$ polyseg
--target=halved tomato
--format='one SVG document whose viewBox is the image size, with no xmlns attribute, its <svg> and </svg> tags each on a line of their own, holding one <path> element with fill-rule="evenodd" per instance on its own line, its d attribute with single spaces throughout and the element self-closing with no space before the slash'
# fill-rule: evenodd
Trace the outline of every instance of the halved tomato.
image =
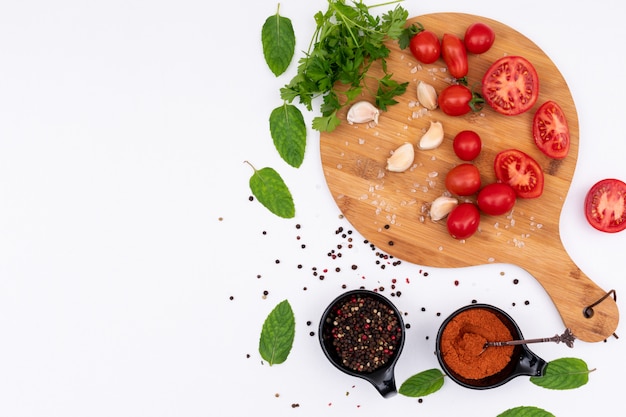
<svg viewBox="0 0 626 417">
<path fill-rule="evenodd" d="M 532 64 L 526 58 L 519 56 L 505 56 L 494 62 L 485 73 L 482 80 L 482 95 L 485 101 L 496 111 L 505 115 L 515 115 L 520 114 L 532 108 L 538 98 L 539 90 L 539 79 L 536 71 Z"/>
<path fill-rule="evenodd" d="M 535 198 L 540 196 L 543 192 L 544 180 L 544 175 L 542 170 L 538 163 L 531 157 L 522 151 L 515 149 L 508 149 L 498 153 L 495 158 L 494 167 L 496 178 L 501 182 L 509 184 L 515 191 L 517 196 L 521 198 Z"/>
<path fill-rule="evenodd" d="M 556 159 L 562 159 L 566 157 L 569 151 L 570 145 L 570 134 L 568 124 L 564 113 L 560 106 L 554 101 L 547 101 L 541 105 L 534 115 L 533 122 L 533 135 L 535 142 L 540 150 L 549 157 Z"/>
<path fill-rule="evenodd" d="M 592 227 L 603 232 L 612 233 L 619 232 L 626 229 L 626 184 L 621 180 L 609 178 L 600 181 L 594 184 L 588 192 L 585 199 L 585 209 L 586 219 Z"/>
</svg>

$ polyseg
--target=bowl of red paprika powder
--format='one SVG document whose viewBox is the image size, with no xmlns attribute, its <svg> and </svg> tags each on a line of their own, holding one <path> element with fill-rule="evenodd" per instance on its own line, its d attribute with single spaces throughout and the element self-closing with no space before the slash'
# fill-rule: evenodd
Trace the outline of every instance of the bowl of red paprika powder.
<svg viewBox="0 0 626 417">
<path fill-rule="evenodd" d="M 391 397 L 397 393 L 394 374 L 395 365 L 403 348 L 405 333 L 402 316 L 395 306 L 385 297 L 374 291 L 360 289 L 346 292 L 331 302 L 324 312 L 320 321 L 318 334 L 323 352 L 333 365 L 346 374 L 364 379 L 371 383 L 384 398 Z"/>
<path fill-rule="evenodd" d="M 522 333 L 515 321 L 501 309 L 487 304 L 472 304 L 456 310 L 441 324 L 436 341 L 436 353 L 438 360 L 444 371 L 453 381 L 465 387 L 475 389 L 488 389 L 497 387 L 520 375 L 543 376 L 547 363 L 534 353 L 524 344 L 512 346 L 494 346 L 486 347 L 487 342 L 523 340 Z"/>
</svg>

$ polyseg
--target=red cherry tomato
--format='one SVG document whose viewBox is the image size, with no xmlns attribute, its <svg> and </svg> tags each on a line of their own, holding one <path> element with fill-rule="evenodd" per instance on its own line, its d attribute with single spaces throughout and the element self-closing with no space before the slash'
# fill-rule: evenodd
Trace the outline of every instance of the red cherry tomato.
<svg viewBox="0 0 626 417">
<path fill-rule="evenodd" d="M 535 142 L 540 150 L 549 157 L 556 159 L 562 159 L 566 157 L 569 151 L 570 145 L 570 136 L 568 124 L 563 111 L 559 105 L 553 101 L 547 101 L 539 107 L 534 116 L 533 121 L 533 135 Z"/>
<path fill-rule="evenodd" d="M 441 54 L 451 76 L 458 79 L 465 77 L 468 72 L 468 60 L 466 48 L 462 40 L 458 36 L 447 33 L 443 35 L 441 43 Z"/>
<path fill-rule="evenodd" d="M 465 46 L 468 51 L 475 54 L 481 54 L 489 50 L 495 41 L 495 33 L 491 27 L 486 24 L 481 22 L 477 22 L 470 25 L 465 32 L 464 41 Z"/>
<path fill-rule="evenodd" d="M 540 196 L 543 192 L 544 180 L 544 175 L 542 170 L 538 163 L 531 157 L 523 152 L 515 149 L 509 149 L 500 152 L 495 156 L 494 166 L 496 178 L 501 182 L 508 184 L 514 189 L 517 196 L 521 198 L 535 198 Z"/>
<path fill-rule="evenodd" d="M 447 174 L 445 180 L 446 189 L 451 193 L 461 196 L 468 196 L 474 194 L 480 189 L 481 183 L 480 174 L 478 169 L 475 165 L 468 163 L 463 163 L 452 168 Z"/>
<path fill-rule="evenodd" d="M 465 202 L 467 203 L 461 203 L 454 208 L 448 215 L 446 223 L 449 234 L 456 239 L 466 239 L 472 236 L 477 231 L 480 221 L 480 215 L 479 211 L 474 204 Z"/>
<path fill-rule="evenodd" d="M 441 44 L 438 37 L 434 32 L 427 30 L 423 30 L 412 37 L 409 46 L 414 57 L 419 61 L 425 64 L 430 64 L 435 62 L 440 57 L 441 51 Z"/>
<path fill-rule="evenodd" d="M 441 91 L 438 97 L 438 104 L 444 113 L 451 116 L 460 116 L 468 113 L 471 111 L 479 111 L 482 107 L 482 103 L 484 102 L 480 96 L 472 92 L 467 86 L 459 84 L 453 84 Z"/>
<path fill-rule="evenodd" d="M 506 56 L 495 61 L 485 73 L 482 80 L 482 95 L 485 101 L 497 112 L 506 115 L 515 115 L 520 114 L 532 108 L 537 100 L 539 93 L 539 81 L 537 73 L 532 64 L 526 59 L 520 56 Z"/>
<path fill-rule="evenodd" d="M 609 178 L 600 181 L 593 185 L 586 195 L 585 202 L 585 212 L 587 220 L 591 226 L 600 231 L 610 233 L 615 233 L 626 229 L 626 183 L 620 180 Z"/>
<path fill-rule="evenodd" d="M 458 158 L 464 161 L 472 161 L 480 154 L 482 147 L 482 142 L 480 136 L 475 131 L 469 130 L 465 130 L 458 133 L 453 140 L 453 149 Z"/>
<path fill-rule="evenodd" d="M 510 211 L 514 206 L 516 199 L 516 194 L 514 189 L 509 185 L 505 183 L 491 183 L 482 188 L 479 192 L 477 198 L 477 204 L 479 209 L 483 212 L 490 215 L 501 215 Z"/>
</svg>

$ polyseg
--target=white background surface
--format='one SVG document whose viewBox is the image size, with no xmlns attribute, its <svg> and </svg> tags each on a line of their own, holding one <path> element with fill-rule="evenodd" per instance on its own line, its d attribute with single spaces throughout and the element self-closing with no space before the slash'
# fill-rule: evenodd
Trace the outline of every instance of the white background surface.
<svg viewBox="0 0 626 417">
<path fill-rule="evenodd" d="M 317 133 L 309 131 L 306 160 L 299 170 L 285 165 L 273 149 L 267 120 L 272 109 L 280 104 L 278 91 L 296 71 L 295 64 L 277 80 L 263 61 L 259 30 L 266 18 L 276 12 L 277 1 L 28 1 L 0 4 L 0 416 L 241 416 L 262 411 L 268 415 L 442 415 L 494 416 L 511 407 L 533 404 L 560 416 L 605 415 L 625 406 L 617 391 L 625 371 L 623 339 L 591 344 L 578 342 L 573 350 L 554 344 L 533 345 L 533 350 L 547 361 L 568 355 L 584 359 L 593 371 L 588 384 L 578 390 L 557 392 L 538 388 L 523 376 L 493 391 L 470 391 L 447 381 L 441 390 L 422 401 L 401 396 L 383 400 L 368 383 L 340 373 L 325 360 L 313 331 L 325 306 L 346 288 L 385 286 L 388 295 L 394 277 L 402 296 L 394 300 L 411 325 L 396 373 L 398 385 L 416 372 L 439 366 L 433 353 L 436 331 L 447 314 L 474 299 L 501 306 L 514 316 L 526 337 L 547 337 L 564 330 L 552 303 L 534 278 L 512 265 L 494 265 L 458 270 L 435 269 L 406 263 L 381 269 L 374 254 L 355 231 L 352 250 L 335 229 L 351 230 L 329 195 L 320 166 Z M 412 16 L 433 12 L 465 12 L 496 19 L 520 31 L 544 49 L 567 79 L 579 113 L 580 144 L 577 168 L 561 219 L 562 241 L 573 259 L 600 287 L 624 294 L 624 254 L 626 234 L 599 234 L 586 224 L 581 207 L 587 189 L 598 180 L 612 176 L 626 180 L 623 97 L 626 57 L 619 47 L 626 34 L 617 0 L 577 5 L 567 1 L 528 1 L 522 2 L 440 0 L 428 2 L 411 0 L 402 3 Z M 256 346 L 265 315 L 282 299 L 289 299 L 297 318 L 297 336 L 287 363 L 270 367 L 262 363 Z M 277 168 L 292 190 L 298 211 L 295 219 L 282 221 L 248 198 L 251 168 L 242 161 Z M 281 14 L 292 19 L 297 38 L 296 53 L 306 49 L 314 29 L 313 13 L 326 9 L 325 1 L 281 0 Z M 326 255 L 340 244 L 343 257 L 334 260 Z M 324 281 L 313 275 L 313 268 L 328 269 Z"/>
</svg>

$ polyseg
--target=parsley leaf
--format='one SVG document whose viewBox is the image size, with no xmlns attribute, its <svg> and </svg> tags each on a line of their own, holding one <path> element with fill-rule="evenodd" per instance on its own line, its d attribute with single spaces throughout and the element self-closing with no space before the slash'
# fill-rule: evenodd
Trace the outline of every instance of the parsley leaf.
<svg viewBox="0 0 626 417">
<path fill-rule="evenodd" d="M 279 15 L 279 4 L 276 14 L 267 18 L 262 28 L 262 34 L 261 32 L 263 51 L 265 60 L 268 66 L 275 76 L 279 76 L 286 71 L 293 57 L 295 48 L 295 36 L 291 20 Z"/>
<path fill-rule="evenodd" d="M 351 1 L 352 5 L 345 4 L 347 0 L 328 0 L 328 9 L 315 14 L 316 27 L 307 52 L 299 61 L 297 74 L 280 90 L 281 98 L 290 104 L 297 98 L 309 111 L 313 110 L 313 103 L 316 98 L 322 97 L 321 116 L 313 118 L 313 129 L 320 131 L 332 131 L 341 123 L 336 112 L 348 105 L 366 88 L 364 80 L 369 69 L 374 62 L 381 61 L 384 75 L 378 86 L 377 91 L 372 92 L 382 110 L 396 103 L 395 96 L 403 94 L 406 90 L 406 84 L 395 81 L 386 69 L 386 60 L 391 50 L 384 44 L 389 40 L 400 40 L 408 45 L 406 38 L 410 35 L 405 27 L 408 15 L 407 11 L 398 5 L 381 17 L 372 15 L 369 11 L 375 7 L 402 2 L 397 0 L 373 6 L 366 6 L 362 0 Z"/>
<path fill-rule="evenodd" d="M 262 329 L 259 341 L 259 352 L 264 360 L 266 360 L 270 365 L 279 364 L 285 362 L 291 350 L 295 336 L 295 321 L 294 314 L 288 300 L 284 300 L 277 305 L 269 314 L 265 320 Z"/>
<path fill-rule="evenodd" d="M 267 167 L 258 170 L 246 161 L 254 170 L 254 174 L 250 177 L 249 184 L 250 188 L 254 196 L 258 199 L 260 203 L 273 213 L 282 218 L 293 218 L 295 215 L 295 208 L 292 196 L 287 186 L 280 175 L 273 168 Z"/>
<path fill-rule="evenodd" d="M 304 158 L 306 143 L 306 126 L 301 111 L 295 106 L 286 103 L 273 110 L 270 116 L 270 132 L 275 146 L 282 159 L 292 166 L 296 168 L 300 167 Z"/>
</svg>

